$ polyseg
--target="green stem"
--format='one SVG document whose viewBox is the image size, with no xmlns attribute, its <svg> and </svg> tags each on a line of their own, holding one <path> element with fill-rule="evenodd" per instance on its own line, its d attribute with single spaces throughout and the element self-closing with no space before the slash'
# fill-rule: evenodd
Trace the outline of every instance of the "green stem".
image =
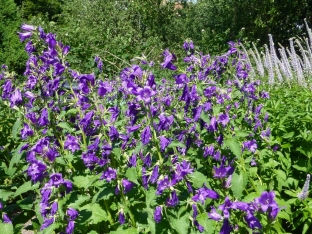
<svg viewBox="0 0 312 234">
<path fill-rule="evenodd" d="M 154 124 L 152 123 L 154 123 L 152 114 L 150 108 L 149 104 L 147 107 L 148 112 L 148 116 L 150 127 L 152 131 L 153 141 L 156 142 L 156 146 L 159 160 L 160 160 L 160 163 L 164 162 L 163 161 L 163 159 L 161 153 L 159 140 L 158 140 L 155 128 L 154 129 Z"/>
<path fill-rule="evenodd" d="M 106 208 L 106 212 L 107 212 L 109 220 L 109 224 L 110 222 L 111 226 L 114 222 L 112 218 L 111 213 L 110 213 L 108 205 L 106 200 L 104 200 L 104 204 Z"/>
<path fill-rule="evenodd" d="M 123 204 L 127 211 L 130 217 L 132 224 L 132 226 L 136 228 L 136 223 L 134 217 L 134 216 L 129 208 L 127 204 L 127 202 L 124 196 L 123 191 L 120 191 L 122 199 L 124 204 Z M 123 190 L 122 188 L 121 190 Z"/>
</svg>

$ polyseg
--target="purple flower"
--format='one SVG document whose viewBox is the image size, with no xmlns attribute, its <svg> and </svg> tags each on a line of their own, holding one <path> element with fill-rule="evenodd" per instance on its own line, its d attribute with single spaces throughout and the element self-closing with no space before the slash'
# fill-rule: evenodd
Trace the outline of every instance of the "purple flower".
<svg viewBox="0 0 312 234">
<path fill-rule="evenodd" d="M 153 171 L 150 177 L 150 181 L 152 184 L 156 182 L 158 178 L 159 174 L 159 167 L 157 164 L 153 169 Z"/>
<path fill-rule="evenodd" d="M 217 129 L 217 122 L 215 117 L 212 117 L 210 121 L 209 128 L 208 126 L 208 131 L 213 132 L 215 132 Z"/>
<path fill-rule="evenodd" d="M 163 152 L 165 149 L 166 149 L 170 142 L 169 141 L 166 137 L 162 136 L 160 136 L 159 139 L 160 143 L 160 147 Z"/>
<path fill-rule="evenodd" d="M 122 184 L 124 189 L 123 193 L 124 191 L 124 194 L 128 192 L 134 187 L 134 183 L 133 183 L 130 181 L 126 179 L 122 179 Z"/>
<path fill-rule="evenodd" d="M 3 208 L 3 205 L 0 201 L 0 210 L 4 209 Z"/>
<path fill-rule="evenodd" d="M 8 214 L 3 214 L 3 223 L 12 223 L 12 222 L 8 216 L 6 215 Z"/>
<path fill-rule="evenodd" d="M 30 25 L 24 23 L 21 25 L 21 29 L 25 31 L 35 31 L 36 30 L 36 26 Z"/>
<path fill-rule="evenodd" d="M 120 225 L 125 224 L 125 217 L 123 211 L 120 211 L 118 215 L 119 223 L 122 224 Z"/>
<path fill-rule="evenodd" d="M 246 148 L 250 150 L 251 152 L 255 153 L 255 152 L 257 148 L 257 144 L 256 140 L 252 139 L 254 140 L 247 141 L 243 143 L 243 149 L 247 149 Z"/>
<path fill-rule="evenodd" d="M 208 217 L 216 221 L 220 221 L 222 218 L 222 216 L 218 213 L 217 213 L 215 208 L 213 207 L 212 206 L 212 210 L 209 214 L 208 212 Z"/>
<path fill-rule="evenodd" d="M 32 181 L 35 183 L 42 180 L 45 175 L 45 170 L 46 172 L 47 167 L 43 162 L 38 160 L 33 160 L 35 161 L 32 161 L 27 170 L 28 176 L 30 176 Z"/>
<path fill-rule="evenodd" d="M 271 220 L 274 220 L 279 210 L 278 205 L 274 199 L 275 198 L 275 194 L 274 191 L 269 192 L 265 191 L 261 194 L 261 196 L 260 197 L 255 199 L 255 203 L 259 205 L 262 212 L 267 212 L 268 210 L 268 215 Z"/>
<path fill-rule="evenodd" d="M 204 227 L 200 225 L 198 221 L 196 220 L 194 220 L 194 224 L 201 234 L 204 230 Z"/>
<path fill-rule="evenodd" d="M 96 153 L 90 152 L 86 152 L 88 153 L 83 153 L 81 159 L 82 157 L 83 163 L 84 161 L 85 166 L 91 169 L 99 162 L 99 158 L 94 154 Z"/>
<path fill-rule="evenodd" d="M 20 90 L 17 88 L 13 93 L 10 98 L 10 102 L 11 104 L 10 106 L 12 107 L 18 104 L 21 104 L 22 102 L 22 96 Z"/>
<path fill-rule="evenodd" d="M 108 84 L 110 83 L 106 82 L 100 81 L 99 84 L 98 95 L 101 97 L 105 96 L 106 94 L 111 92 L 114 89 Z"/>
<path fill-rule="evenodd" d="M 154 212 L 154 219 L 156 223 L 159 223 L 161 221 L 162 215 L 162 207 L 161 206 L 157 206 Z"/>
<path fill-rule="evenodd" d="M 32 136 L 34 132 L 33 131 L 26 122 L 25 124 L 24 122 L 24 128 L 21 129 L 21 137 L 23 140 L 30 136 Z"/>
<path fill-rule="evenodd" d="M 224 128 L 230 120 L 228 114 L 220 114 L 219 117 L 218 122 L 219 120 L 220 124 L 221 122 Z"/>
<path fill-rule="evenodd" d="M 162 68 L 166 68 L 170 70 L 175 70 L 178 68 L 171 62 L 174 62 L 176 60 L 176 56 L 172 53 L 170 53 L 169 49 L 166 49 L 163 54 L 165 60 L 164 61 L 161 65 Z"/>
<path fill-rule="evenodd" d="M 80 146 L 77 138 L 71 135 L 67 135 L 66 140 L 64 144 L 64 148 L 72 151 L 72 153 L 73 153 L 78 150 L 80 150 Z"/>
<path fill-rule="evenodd" d="M 219 234 L 230 234 L 233 228 L 232 227 L 230 224 L 228 219 L 224 219 L 223 224 L 222 226 Z"/>
<path fill-rule="evenodd" d="M 41 231 L 48 227 L 54 223 L 54 219 L 56 218 L 53 217 L 51 218 L 45 218 L 44 221 L 41 226 L 40 231 Z"/>
<path fill-rule="evenodd" d="M 185 160 L 184 160 L 176 166 L 175 174 L 177 178 L 181 178 L 181 179 L 185 177 L 186 175 L 191 174 L 192 174 L 194 170 L 191 166 L 191 163 Z"/>
<path fill-rule="evenodd" d="M 179 200 L 177 195 L 176 192 L 177 191 L 173 191 L 170 195 L 170 198 L 167 198 L 166 203 L 167 206 L 169 207 L 173 207 L 179 204 Z"/>
<path fill-rule="evenodd" d="M 247 210 L 246 215 L 244 218 L 248 225 L 252 230 L 258 229 L 262 229 L 262 226 L 258 219 L 253 215 L 252 214 L 249 210 Z"/>
<path fill-rule="evenodd" d="M 170 186 L 170 181 L 167 175 L 162 179 L 158 180 L 157 184 L 157 188 L 156 195 L 160 195 L 164 190 Z"/>
<path fill-rule="evenodd" d="M 51 209 L 51 213 L 49 214 L 54 215 L 57 213 L 58 208 L 58 204 L 55 200 L 55 202 L 53 202 Z"/>
<path fill-rule="evenodd" d="M 71 221 L 75 220 L 78 216 L 79 214 L 77 210 L 73 208 L 68 208 L 66 212 L 69 217 L 70 222 Z"/>
<path fill-rule="evenodd" d="M 96 151 L 98 148 L 100 141 L 99 137 L 96 137 L 96 138 L 93 143 L 88 146 L 88 150 L 91 151 Z"/>
<path fill-rule="evenodd" d="M 201 202 L 203 205 L 205 201 L 207 198 L 213 199 L 217 199 L 219 198 L 219 194 L 214 191 L 209 189 L 204 185 L 204 187 L 197 190 L 195 195 L 193 196 L 192 200 L 196 202 Z"/>
<path fill-rule="evenodd" d="M 58 188 L 62 183 L 63 185 L 64 180 L 61 173 L 55 173 L 51 175 L 50 178 L 49 183 L 50 185 L 55 187 Z"/>
<path fill-rule="evenodd" d="M 143 100 L 146 104 L 149 104 L 151 101 L 151 97 L 155 95 L 156 95 L 156 91 L 152 90 L 149 86 L 144 86 L 144 88 L 138 88 L 137 91 L 137 98 L 135 98 L 139 101 Z"/>
<path fill-rule="evenodd" d="M 47 108 L 44 108 L 41 113 L 40 117 L 38 119 L 38 124 L 40 127 L 47 126 L 49 123 L 48 117 L 48 113 Z"/>
<path fill-rule="evenodd" d="M 18 32 L 21 43 L 22 42 L 31 37 L 33 33 L 31 32 L 24 32 L 22 33 Z"/>
<path fill-rule="evenodd" d="M 29 54 L 30 54 L 35 51 L 35 46 L 34 48 L 33 44 L 31 40 L 27 42 L 25 46 L 25 51 Z"/>
<path fill-rule="evenodd" d="M 66 229 L 66 234 L 72 234 L 74 231 L 74 225 L 75 227 L 74 221 L 69 221 L 67 226 Z"/>
<path fill-rule="evenodd" d="M 94 114 L 94 111 L 91 111 L 86 114 L 85 115 L 82 119 L 79 124 L 81 125 L 84 131 L 85 131 L 90 124 L 92 118 Z"/>
<path fill-rule="evenodd" d="M 150 128 L 148 125 L 143 131 L 141 134 L 141 140 L 143 144 L 143 145 L 147 145 L 150 141 L 151 137 L 152 137 Z"/>
<path fill-rule="evenodd" d="M 209 155 L 209 156 L 213 156 L 214 152 L 214 146 L 212 145 L 208 145 L 210 146 L 205 146 L 204 148 L 204 152 L 203 156 L 206 157 Z"/>
<path fill-rule="evenodd" d="M 100 179 L 104 179 L 108 182 L 110 182 L 115 179 L 116 179 L 117 175 L 117 173 L 116 169 L 112 169 L 110 166 L 107 170 L 108 171 L 103 172 L 103 173 Z"/>
</svg>

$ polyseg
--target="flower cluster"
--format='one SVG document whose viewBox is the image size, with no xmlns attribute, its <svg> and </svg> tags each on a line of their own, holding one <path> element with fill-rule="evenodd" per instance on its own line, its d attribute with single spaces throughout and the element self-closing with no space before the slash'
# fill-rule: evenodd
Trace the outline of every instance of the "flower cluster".
<svg viewBox="0 0 312 234">
<path fill-rule="evenodd" d="M 229 233 L 233 226 L 230 216 L 230 212 L 237 209 L 243 211 L 246 224 L 251 230 L 263 228 L 254 214 L 258 212 L 268 213 L 268 220 L 274 220 L 280 208 L 274 200 L 274 192 L 265 192 L 252 203 L 232 202 L 232 177 L 243 172 L 242 168 L 251 164 L 251 159 L 244 161 L 244 157 L 252 158 L 252 164 L 256 167 L 258 160 L 257 150 L 261 147 L 261 139 L 267 139 L 271 134 L 266 125 L 267 120 L 261 102 L 269 96 L 267 92 L 259 89 L 260 81 L 249 81 L 250 64 L 246 63 L 244 54 L 240 51 L 237 43 L 231 42 L 229 52 L 215 58 L 195 52 L 193 41 L 186 41 L 183 46 L 188 55 L 184 58 L 185 70 L 178 69 L 176 55 L 167 49 L 163 52 L 164 60 L 159 66 L 161 71 L 172 72 L 170 76 L 163 78 L 156 77 L 151 70 L 157 66 L 152 62 L 143 61 L 139 64 L 134 64 L 123 69 L 115 80 L 103 79 L 102 72 L 103 63 L 99 56 L 95 58 L 95 73 L 84 74 L 72 69 L 66 59 L 71 47 L 63 45 L 53 33 L 45 33 L 42 28 L 24 24 L 21 28 L 25 32 L 19 33 L 21 41 L 27 41 L 25 49 L 29 56 L 24 74 L 27 78 L 23 84 L 13 76 L 4 71 L 0 77 L 3 81 L 1 97 L 13 108 L 22 113 L 23 119 L 20 130 L 20 138 L 24 143 L 19 152 L 25 154 L 28 168 L 25 172 L 34 184 L 39 183 L 41 193 L 37 198 L 42 218 L 41 231 L 56 222 L 64 222 L 65 212 L 68 217 L 66 233 L 73 233 L 76 219 L 81 211 L 88 209 L 92 214 L 85 224 L 102 222 L 113 228 L 115 220 L 122 224 L 130 223 L 135 228 L 137 224 L 134 213 L 141 209 L 139 200 L 148 201 L 145 210 L 153 210 L 155 223 L 170 221 L 169 214 L 183 207 L 192 214 L 192 225 L 202 232 L 204 228 L 198 218 L 200 213 L 218 205 L 222 215 L 212 208 L 207 217 L 218 221 L 223 220 L 222 233 Z M 230 74 L 229 69 L 236 71 Z M 93 205 L 100 200 L 98 206 Z M 96 215 L 106 213 L 100 217 Z"/>
</svg>

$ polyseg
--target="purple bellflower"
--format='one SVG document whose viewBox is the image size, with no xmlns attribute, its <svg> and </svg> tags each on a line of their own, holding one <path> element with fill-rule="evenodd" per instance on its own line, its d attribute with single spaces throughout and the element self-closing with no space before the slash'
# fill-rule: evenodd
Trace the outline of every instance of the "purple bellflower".
<svg viewBox="0 0 312 234">
<path fill-rule="evenodd" d="M 161 206 L 157 206 L 154 212 L 154 219 L 156 223 L 159 223 L 161 221 L 162 217 L 162 207 Z"/>
</svg>

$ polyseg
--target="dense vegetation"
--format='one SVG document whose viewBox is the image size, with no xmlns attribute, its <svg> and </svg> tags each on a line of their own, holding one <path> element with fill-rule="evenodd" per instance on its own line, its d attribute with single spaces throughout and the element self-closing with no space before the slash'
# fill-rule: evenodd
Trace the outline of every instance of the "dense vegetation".
<svg viewBox="0 0 312 234">
<path fill-rule="evenodd" d="M 308 27 L 304 30 L 303 25 L 311 22 L 311 7 L 307 1 L 198 1 L 194 3 L 183 1 L 179 4 L 157 0 L 112 1 L 102 0 L 38 1 L 30 0 L 20 1 L 2 0 L 0 29 L 1 68 L 0 79 L 0 233 L 21 233 L 24 229 L 42 233 L 290 233 L 311 233 L 312 200 L 309 196 L 310 175 L 312 168 L 312 114 L 311 110 L 312 32 Z M 275 47 L 271 33 L 282 46 Z M 268 37 L 270 46 L 256 47 L 267 42 Z"/>
</svg>

